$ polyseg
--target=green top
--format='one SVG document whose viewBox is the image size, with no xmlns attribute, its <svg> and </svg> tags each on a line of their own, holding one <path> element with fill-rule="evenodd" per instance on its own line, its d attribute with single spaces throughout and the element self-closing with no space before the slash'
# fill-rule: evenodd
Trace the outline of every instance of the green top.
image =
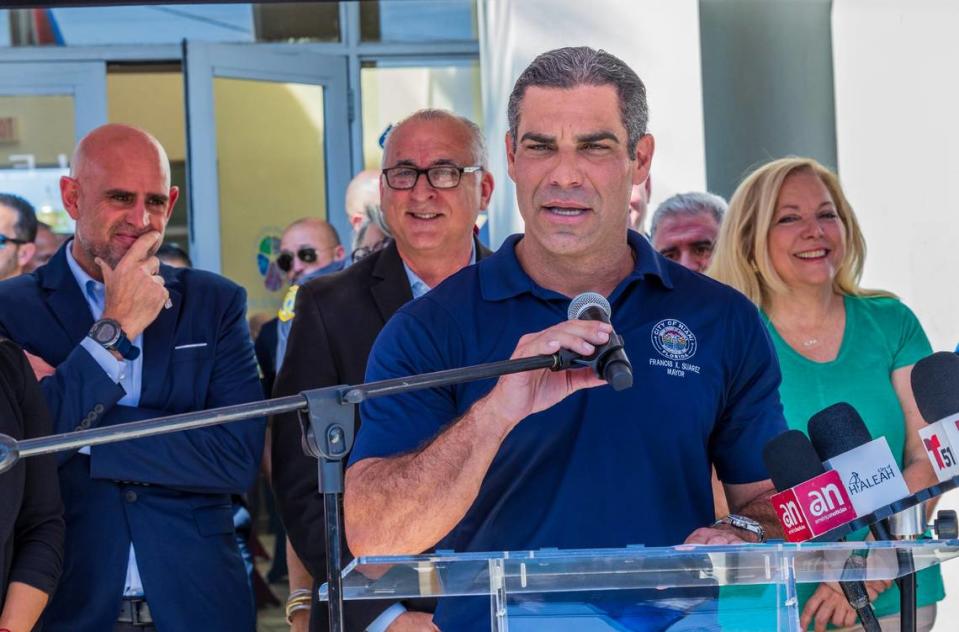
<svg viewBox="0 0 959 632">
<path fill-rule="evenodd" d="M 781 337 L 764 313 L 763 318 L 770 332 L 782 371 L 781 398 L 788 427 L 806 432 L 808 420 L 817 412 L 837 402 L 848 402 L 859 412 L 873 437 L 885 437 L 900 468 L 903 461 L 905 446 L 905 418 L 891 380 L 892 371 L 913 364 L 931 353 L 931 347 L 920 324 L 910 309 L 894 298 L 845 296 L 846 322 L 841 345 L 835 361 L 817 362 L 803 357 Z M 939 567 L 932 567 L 917 574 L 918 606 L 929 605 L 945 598 Z M 885 616 L 899 611 L 899 590 L 894 584 L 877 598 L 873 605 L 877 616 Z M 799 584 L 798 591 L 802 606 L 817 588 L 817 584 Z M 863 529 L 848 538 L 862 540 L 869 532 Z M 734 593 L 736 597 L 745 597 L 738 589 Z"/>
<path fill-rule="evenodd" d="M 885 437 L 898 464 L 902 468 L 905 446 L 905 418 L 891 380 L 892 371 L 915 363 L 933 352 L 919 321 L 909 308 L 894 298 L 845 296 L 846 322 L 841 345 L 835 361 L 821 363 L 807 359 L 796 351 L 781 337 L 767 317 L 763 314 L 777 353 L 783 375 L 780 393 L 788 428 L 806 431 L 808 420 L 817 412 L 837 402 L 848 402 L 859 412 L 873 437 Z M 917 574 L 918 606 L 925 606 L 945 598 L 939 567 L 933 567 Z M 892 614 L 899 611 L 899 592 L 894 583 L 891 588 L 883 592 L 873 604 L 877 617 Z M 798 592 L 802 603 L 816 590 L 814 584 L 802 584 Z M 848 539 L 864 539 L 869 531 L 863 530 Z"/>
</svg>

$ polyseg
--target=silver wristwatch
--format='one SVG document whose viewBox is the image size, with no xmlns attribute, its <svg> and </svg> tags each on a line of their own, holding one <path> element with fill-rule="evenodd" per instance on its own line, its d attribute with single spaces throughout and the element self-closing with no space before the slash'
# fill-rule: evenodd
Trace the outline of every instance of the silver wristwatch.
<svg viewBox="0 0 959 632">
<path fill-rule="evenodd" d="M 766 535 L 765 530 L 760 523 L 750 518 L 744 516 L 733 514 L 729 515 L 716 521 L 713 526 L 725 524 L 747 531 L 757 536 L 759 544 L 766 542 Z"/>
</svg>

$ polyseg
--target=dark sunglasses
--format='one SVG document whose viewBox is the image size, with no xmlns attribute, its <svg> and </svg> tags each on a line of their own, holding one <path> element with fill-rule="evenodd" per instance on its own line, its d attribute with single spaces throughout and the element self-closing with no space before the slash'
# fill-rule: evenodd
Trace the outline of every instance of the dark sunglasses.
<svg viewBox="0 0 959 632">
<path fill-rule="evenodd" d="M 24 240 L 10 237 L 0 234 L 0 249 L 2 249 L 9 243 L 17 244 L 20 245 L 30 243 L 26 240 Z"/>
<path fill-rule="evenodd" d="M 308 264 L 316 262 L 318 257 L 316 248 L 311 247 L 304 247 L 297 250 L 295 256 L 302 262 Z M 292 269 L 294 254 L 289 252 L 282 252 L 276 260 L 277 265 L 281 271 L 288 272 Z"/>
</svg>

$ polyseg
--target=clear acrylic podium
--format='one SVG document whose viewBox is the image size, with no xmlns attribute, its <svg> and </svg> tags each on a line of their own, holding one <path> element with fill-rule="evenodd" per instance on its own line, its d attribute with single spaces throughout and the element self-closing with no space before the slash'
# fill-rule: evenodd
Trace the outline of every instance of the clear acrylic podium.
<svg viewBox="0 0 959 632">
<path fill-rule="evenodd" d="M 897 550 L 911 551 L 917 572 L 959 556 L 959 540 L 925 540 L 917 541 L 788 544 L 783 542 L 730 546 L 629 547 L 622 549 L 564 550 L 482 553 L 439 553 L 431 555 L 357 558 L 343 572 L 344 600 L 431 597 L 439 599 L 485 598 L 491 629 L 498 632 L 536 630 L 591 632 L 604 630 L 659 629 L 668 631 L 746 629 L 733 623 L 761 616 L 778 630 L 800 631 L 796 584 L 879 579 L 892 580 L 902 575 Z M 769 585 L 766 599 L 717 599 L 720 587 Z M 622 625 L 623 616 L 634 621 L 659 622 L 634 628 Z M 602 603 L 618 603 L 615 617 Z M 320 599 L 326 599 L 325 584 L 320 591 Z"/>
</svg>

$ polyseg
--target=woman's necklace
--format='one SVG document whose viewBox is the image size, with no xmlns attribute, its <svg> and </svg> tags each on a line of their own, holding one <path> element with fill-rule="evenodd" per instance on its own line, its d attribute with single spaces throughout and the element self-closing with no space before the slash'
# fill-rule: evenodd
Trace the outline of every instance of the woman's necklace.
<svg viewBox="0 0 959 632">
<path fill-rule="evenodd" d="M 770 318 L 773 324 L 784 338 L 792 339 L 794 343 L 798 343 L 802 348 L 807 349 L 820 345 L 824 340 L 821 333 L 811 334 L 803 332 L 799 328 L 787 326 L 777 319 Z M 828 316 L 816 329 L 828 328 Z"/>
<path fill-rule="evenodd" d="M 790 337 L 794 339 L 804 348 L 810 348 L 819 345 L 822 340 L 818 337 L 809 337 L 799 332 L 794 333 L 780 323 L 773 321 L 773 323 L 779 331 L 787 337 Z"/>
</svg>

